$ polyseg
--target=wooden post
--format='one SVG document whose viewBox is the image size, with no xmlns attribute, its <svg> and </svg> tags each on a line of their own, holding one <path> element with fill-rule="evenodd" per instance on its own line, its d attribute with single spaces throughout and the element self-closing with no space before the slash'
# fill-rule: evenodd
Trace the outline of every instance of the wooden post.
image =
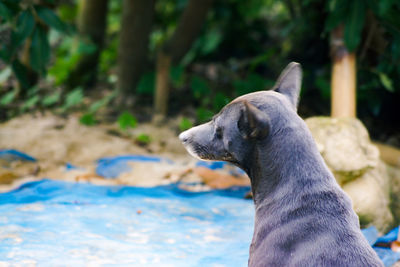
<svg viewBox="0 0 400 267">
<path fill-rule="evenodd" d="M 349 53 L 344 43 L 343 36 L 343 26 L 340 26 L 332 31 L 331 40 L 332 61 L 333 61 L 331 84 L 331 117 L 356 117 L 356 60 L 355 53 Z"/>
<path fill-rule="evenodd" d="M 166 117 L 168 109 L 169 84 L 169 75 L 171 63 L 171 56 L 165 53 L 161 50 L 157 57 L 157 65 L 156 70 L 157 68 L 156 79 L 156 88 L 154 105 L 155 115 L 158 116 L 162 116 L 159 118 L 163 119 Z"/>
</svg>

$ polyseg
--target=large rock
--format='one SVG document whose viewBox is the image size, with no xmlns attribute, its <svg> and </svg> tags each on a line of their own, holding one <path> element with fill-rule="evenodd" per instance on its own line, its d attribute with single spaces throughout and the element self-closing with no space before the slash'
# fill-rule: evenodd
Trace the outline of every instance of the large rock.
<svg viewBox="0 0 400 267">
<path fill-rule="evenodd" d="M 391 179 L 391 207 L 392 213 L 395 219 L 396 224 L 400 224 L 400 168 L 395 166 L 388 166 L 389 175 Z"/>
<path fill-rule="evenodd" d="M 379 151 L 371 142 L 367 130 L 359 120 L 348 118 L 341 118 L 315 117 L 305 120 L 317 144 L 318 148 L 326 163 L 333 173 L 337 181 L 352 199 L 354 208 L 360 218 L 360 222 L 363 227 L 372 224 L 382 231 L 388 230 L 392 225 L 393 221 L 393 217 L 389 207 L 390 201 L 390 181 L 385 164 L 380 160 Z"/>
</svg>

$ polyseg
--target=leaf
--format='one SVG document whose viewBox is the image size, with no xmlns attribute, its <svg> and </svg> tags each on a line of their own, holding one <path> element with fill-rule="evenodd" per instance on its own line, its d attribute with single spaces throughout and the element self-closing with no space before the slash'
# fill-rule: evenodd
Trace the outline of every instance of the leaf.
<svg viewBox="0 0 400 267">
<path fill-rule="evenodd" d="M 63 107 L 64 110 L 70 108 L 79 104 L 83 101 L 83 95 L 82 88 L 79 87 L 67 94 L 65 103 Z"/>
<path fill-rule="evenodd" d="M 184 67 L 180 65 L 179 65 L 171 68 L 170 73 L 170 78 L 173 86 L 176 87 L 180 87 L 183 83 L 183 79 Z"/>
<path fill-rule="evenodd" d="M 99 100 L 91 104 L 90 108 L 89 106 L 89 111 L 90 113 L 94 113 L 98 111 L 101 108 L 107 105 L 115 96 L 115 94 L 111 94 L 107 96 L 106 96 Z"/>
<path fill-rule="evenodd" d="M 82 115 L 79 120 L 81 124 L 89 126 L 92 126 L 96 124 L 96 120 L 95 119 L 94 114 L 90 113 L 85 113 L 87 114 Z"/>
<path fill-rule="evenodd" d="M 43 27 L 36 27 L 33 34 L 31 47 L 30 52 L 30 60 L 31 66 L 34 70 L 43 75 L 45 74 L 46 70 L 46 66 L 49 60 L 50 56 L 50 48 L 48 38 L 46 31 Z"/>
<path fill-rule="evenodd" d="M 151 73 L 147 73 L 142 76 L 139 82 L 136 90 L 138 94 L 149 95 L 153 95 L 155 86 L 155 73 L 153 72 L 149 72 Z"/>
<path fill-rule="evenodd" d="M 190 83 L 194 97 L 198 99 L 210 93 L 210 89 L 206 80 L 198 76 L 193 76 Z"/>
<path fill-rule="evenodd" d="M 331 95 L 330 83 L 325 79 L 322 77 L 317 77 L 315 81 L 315 85 L 319 90 L 320 96 L 321 94 L 322 99 L 326 100 L 330 99 Z"/>
<path fill-rule="evenodd" d="M 3 84 L 4 83 L 8 80 L 12 73 L 12 71 L 10 67 L 8 67 L 4 68 L 4 69 L 0 71 L 0 84 Z"/>
<path fill-rule="evenodd" d="M 366 9 L 364 1 L 359 0 L 357 1 L 350 1 L 350 7 L 349 14 L 345 18 L 344 40 L 346 46 L 351 52 L 355 50 L 359 44 L 361 40 L 361 36 L 364 24 L 365 18 Z"/>
<path fill-rule="evenodd" d="M 13 72 L 18 80 L 21 86 L 21 87 L 25 89 L 29 87 L 29 83 L 27 77 L 28 70 L 27 69 L 25 65 L 21 64 L 19 60 L 18 61 L 17 59 L 12 62 L 12 68 Z"/>
<path fill-rule="evenodd" d="M 18 46 L 29 36 L 32 34 L 35 25 L 35 21 L 33 16 L 29 9 L 28 9 L 20 13 L 17 23 L 16 37 L 16 41 Z"/>
<path fill-rule="evenodd" d="M 382 84 L 385 88 L 388 91 L 394 93 L 395 91 L 394 89 L 392 80 L 384 73 L 382 72 L 380 72 L 379 75 L 380 80 Z"/>
<path fill-rule="evenodd" d="M 213 106 L 216 111 L 220 110 L 221 109 L 227 104 L 230 102 L 230 98 L 223 94 L 224 93 L 218 92 L 215 96 Z"/>
<path fill-rule="evenodd" d="M 0 100 L 0 105 L 4 106 L 10 104 L 14 99 L 16 95 L 16 91 L 13 91 L 9 92 L 3 96 Z"/>
<path fill-rule="evenodd" d="M 179 127 L 180 131 L 184 131 L 193 127 L 193 123 L 188 119 L 189 118 L 183 117 L 180 122 L 179 125 Z"/>
<path fill-rule="evenodd" d="M 199 122 L 202 123 L 207 121 L 211 119 L 214 114 L 213 112 L 204 108 L 198 108 L 196 111 L 196 115 Z"/>
<path fill-rule="evenodd" d="M 50 9 L 42 6 L 40 6 L 35 8 L 38 15 L 49 27 L 53 28 L 58 31 L 64 33 L 68 33 L 68 29 L 67 25 L 62 22 L 60 18 Z"/>
<path fill-rule="evenodd" d="M 30 98 L 21 106 L 21 110 L 23 111 L 27 109 L 33 108 L 39 101 L 40 99 L 39 95 L 35 95 Z"/>
<path fill-rule="evenodd" d="M 130 112 L 124 111 L 118 118 L 118 122 L 119 126 L 122 130 L 126 130 L 128 128 L 132 128 L 136 127 L 137 123 L 137 121 L 135 117 L 129 113 Z"/>
<path fill-rule="evenodd" d="M 222 37 L 221 33 L 215 30 L 208 32 L 205 36 L 204 44 L 205 45 L 201 46 L 201 51 L 203 55 L 206 55 L 214 51 L 222 41 Z"/>
<path fill-rule="evenodd" d="M 6 5 L 1 2 L 0 3 L 0 17 L 2 17 L 6 19 L 7 20 L 9 20 L 11 18 L 12 14 L 10 10 L 8 9 Z"/>
<path fill-rule="evenodd" d="M 50 106 L 56 103 L 60 100 L 61 94 L 60 92 L 56 92 L 50 95 L 45 96 L 42 101 L 42 104 L 45 106 Z"/>
<path fill-rule="evenodd" d="M 138 144 L 142 145 L 146 145 L 150 144 L 151 140 L 150 136 L 146 134 L 141 134 L 137 136 L 135 140 Z"/>
<path fill-rule="evenodd" d="M 330 1 L 328 2 L 329 6 L 329 13 L 325 23 L 325 31 L 330 31 L 339 26 L 339 24 L 343 23 L 345 18 L 347 17 L 349 2 L 348 0 L 337 0 L 335 1 Z"/>
<path fill-rule="evenodd" d="M 77 51 L 78 54 L 84 54 L 88 55 L 92 54 L 96 52 L 98 48 L 97 45 L 92 42 L 88 40 L 80 40 L 79 43 Z"/>
<path fill-rule="evenodd" d="M 246 79 L 241 80 L 237 80 L 233 82 L 234 87 L 237 95 L 241 95 L 256 91 L 265 89 L 268 84 L 269 86 L 269 81 L 264 79 L 264 78 L 259 75 L 255 73 L 250 73 Z"/>
</svg>

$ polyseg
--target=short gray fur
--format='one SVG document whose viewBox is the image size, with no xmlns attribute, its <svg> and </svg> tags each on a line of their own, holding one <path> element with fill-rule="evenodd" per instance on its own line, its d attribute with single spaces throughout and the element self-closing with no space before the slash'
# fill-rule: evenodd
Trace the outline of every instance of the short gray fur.
<svg viewBox="0 0 400 267">
<path fill-rule="evenodd" d="M 239 97 L 226 106 L 209 122 L 181 133 L 180 138 L 190 154 L 201 159 L 210 160 L 224 160 L 235 164 L 247 172 L 250 178 L 255 206 L 255 222 L 253 239 L 250 247 L 249 266 L 384 266 L 360 231 L 359 220 L 352 208 L 351 200 L 339 186 L 324 162 L 306 125 L 296 112 L 301 84 L 301 66 L 293 61 L 283 72 L 272 90 L 256 92 Z"/>
</svg>

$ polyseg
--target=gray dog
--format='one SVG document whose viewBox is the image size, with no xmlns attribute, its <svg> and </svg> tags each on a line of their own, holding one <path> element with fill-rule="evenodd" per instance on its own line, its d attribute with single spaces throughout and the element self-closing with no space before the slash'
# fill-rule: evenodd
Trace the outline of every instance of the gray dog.
<svg viewBox="0 0 400 267">
<path fill-rule="evenodd" d="M 209 122 L 181 133 L 179 137 L 190 154 L 204 160 L 222 160 L 230 162 L 245 170 L 250 178 L 255 206 L 255 224 L 253 238 L 250 249 L 249 266 L 355 266 L 359 267 L 383 265 L 360 231 L 358 218 L 352 208 L 351 201 L 338 185 L 333 176 L 325 164 L 305 123 L 297 114 L 297 107 L 301 83 L 301 66 L 297 63 L 290 63 L 282 73 L 273 89 L 247 94 L 237 98 L 226 106 Z"/>
</svg>

